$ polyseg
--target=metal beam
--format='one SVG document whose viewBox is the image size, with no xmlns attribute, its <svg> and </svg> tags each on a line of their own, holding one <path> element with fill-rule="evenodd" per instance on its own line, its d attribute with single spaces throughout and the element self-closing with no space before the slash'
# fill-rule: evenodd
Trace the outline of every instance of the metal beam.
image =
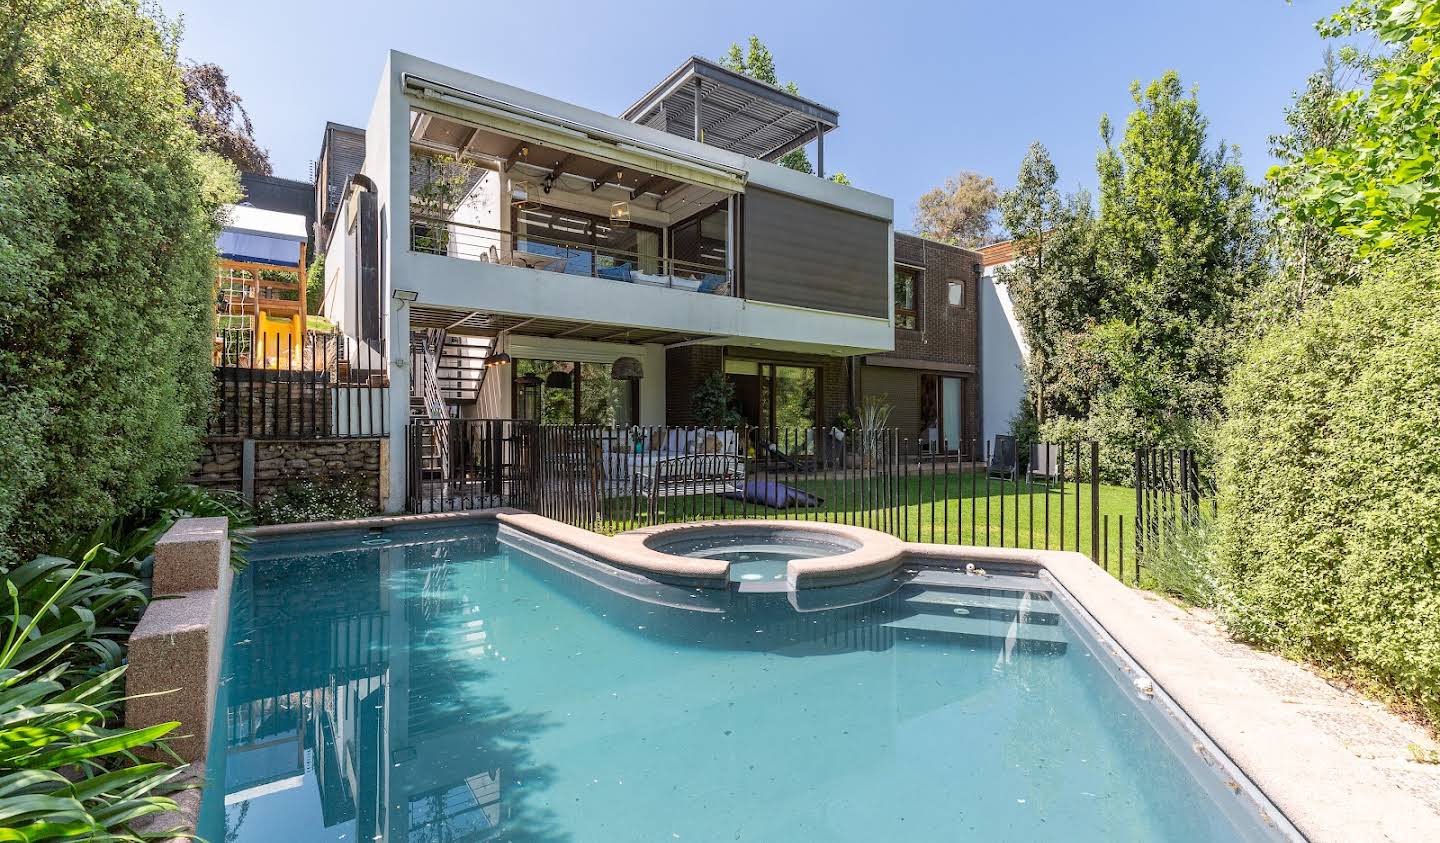
<svg viewBox="0 0 1440 843">
<path fill-rule="evenodd" d="M 473 311 L 456 321 L 446 326 L 445 330 L 448 331 L 454 328 L 459 327 L 472 318 L 483 314 L 478 311 Z"/>
<path fill-rule="evenodd" d="M 669 180 L 666 176 L 654 176 L 642 183 L 630 192 L 631 201 L 637 199 L 657 185 Z"/>
<path fill-rule="evenodd" d="M 524 141 L 519 141 L 507 156 L 504 157 L 503 169 L 507 172 L 513 167 L 516 162 L 517 157 L 521 155 L 522 151 L 527 151 L 528 142 Z"/>
<path fill-rule="evenodd" d="M 567 329 L 553 335 L 552 338 L 558 338 L 563 337 L 586 330 L 593 327 L 593 323 L 582 323 L 574 327 Z"/>
<path fill-rule="evenodd" d="M 734 339 L 729 337 L 704 337 L 671 344 L 665 345 L 665 349 L 679 348 L 698 345 L 714 344 L 718 342 L 723 342 L 729 339 Z"/>
<path fill-rule="evenodd" d="M 692 139 L 698 142 L 702 142 L 703 137 L 701 123 L 702 83 L 701 79 L 697 76 L 694 81 L 693 98 L 693 130 Z"/>
<path fill-rule="evenodd" d="M 817 172 L 819 177 L 823 179 L 825 176 L 824 151 L 824 126 L 817 121 L 816 126 L 817 158 Z"/>
</svg>

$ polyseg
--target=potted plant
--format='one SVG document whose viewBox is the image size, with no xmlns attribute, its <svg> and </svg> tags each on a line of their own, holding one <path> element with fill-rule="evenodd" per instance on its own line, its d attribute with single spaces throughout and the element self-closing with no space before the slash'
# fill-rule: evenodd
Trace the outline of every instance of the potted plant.
<svg viewBox="0 0 1440 843">
<path fill-rule="evenodd" d="M 739 413 L 733 409 L 734 393 L 734 386 L 721 372 L 715 372 L 700 383 L 692 394 L 692 413 L 697 423 L 705 428 L 714 429 L 736 428 L 744 421 Z"/>
</svg>

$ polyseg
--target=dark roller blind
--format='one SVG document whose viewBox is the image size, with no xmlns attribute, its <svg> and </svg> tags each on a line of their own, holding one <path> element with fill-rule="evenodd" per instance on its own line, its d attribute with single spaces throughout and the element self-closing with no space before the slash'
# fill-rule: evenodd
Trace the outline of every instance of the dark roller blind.
<svg viewBox="0 0 1440 843">
<path fill-rule="evenodd" d="M 889 312 L 889 230 L 886 222 L 751 186 L 744 195 L 743 274 L 745 299 L 886 318 Z"/>
</svg>

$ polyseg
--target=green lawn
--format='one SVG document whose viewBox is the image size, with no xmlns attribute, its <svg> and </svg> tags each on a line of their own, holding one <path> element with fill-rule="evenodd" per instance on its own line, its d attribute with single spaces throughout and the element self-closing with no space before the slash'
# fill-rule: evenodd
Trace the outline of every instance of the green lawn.
<svg viewBox="0 0 1440 843">
<path fill-rule="evenodd" d="M 913 476 L 892 484 L 878 479 L 867 483 L 777 475 L 775 479 L 825 499 L 820 507 L 782 510 L 710 497 L 679 497 L 660 500 L 659 522 L 702 520 L 710 518 L 755 518 L 838 522 L 874 528 L 913 541 L 1077 550 L 1089 555 L 1091 548 L 1091 491 L 1089 483 L 1043 486 L 992 480 L 987 483 L 983 471 Z M 1099 487 L 1101 560 L 1113 575 L 1121 575 L 1121 524 L 1125 582 L 1134 583 L 1134 489 L 1104 484 Z M 595 529 L 609 534 L 645 524 L 644 519 L 632 520 L 629 499 L 609 501 Z M 1077 497 L 1080 511 L 1078 545 L 1076 510 Z"/>
</svg>

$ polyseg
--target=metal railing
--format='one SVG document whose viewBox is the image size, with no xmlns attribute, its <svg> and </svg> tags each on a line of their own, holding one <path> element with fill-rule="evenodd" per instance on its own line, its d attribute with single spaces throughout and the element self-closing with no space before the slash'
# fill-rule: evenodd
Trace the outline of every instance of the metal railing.
<svg viewBox="0 0 1440 843">
<path fill-rule="evenodd" d="M 388 381 L 384 373 L 352 366 L 349 342 L 343 335 L 308 332 L 299 343 L 291 336 L 230 329 L 217 335 L 214 352 L 216 400 L 207 423 L 207 436 L 264 439 L 368 438 L 386 435 Z"/>
<path fill-rule="evenodd" d="M 1143 555 L 1148 549 L 1160 546 L 1201 518 L 1215 518 L 1218 514 L 1218 499 L 1215 479 L 1197 451 L 1184 448 L 1143 447 L 1135 452 L 1134 485 L 1136 520 L 1136 555 Z"/>
<path fill-rule="evenodd" d="M 420 215 L 411 215 L 410 251 L 513 266 L 521 266 L 566 274 L 718 295 L 735 294 L 732 271 L 719 266 L 574 242 Z"/>
<path fill-rule="evenodd" d="M 494 420 L 449 420 L 456 455 L 457 477 L 444 479 L 435 460 L 425 463 L 432 422 L 416 420 L 410 429 L 411 464 L 410 507 L 417 512 L 502 505 L 518 506 L 565 523 L 608 534 L 657 523 L 753 518 L 849 524 L 884 531 L 907 541 L 1078 551 L 1123 579 L 1140 582 L 1134 547 L 1136 515 L 1128 489 L 1101 486 L 1098 446 L 1090 442 L 1040 444 L 1017 454 L 1013 439 L 954 442 L 903 436 L 893 428 L 840 433 L 832 429 L 804 429 L 557 426 Z"/>
<path fill-rule="evenodd" d="M 407 428 L 407 509 L 415 513 L 469 510 L 502 506 L 529 507 L 535 484 L 536 461 L 534 447 L 537 425 L 528 421 L 491 419 L 435 419 L 413 418 Z"/>
</svg>

